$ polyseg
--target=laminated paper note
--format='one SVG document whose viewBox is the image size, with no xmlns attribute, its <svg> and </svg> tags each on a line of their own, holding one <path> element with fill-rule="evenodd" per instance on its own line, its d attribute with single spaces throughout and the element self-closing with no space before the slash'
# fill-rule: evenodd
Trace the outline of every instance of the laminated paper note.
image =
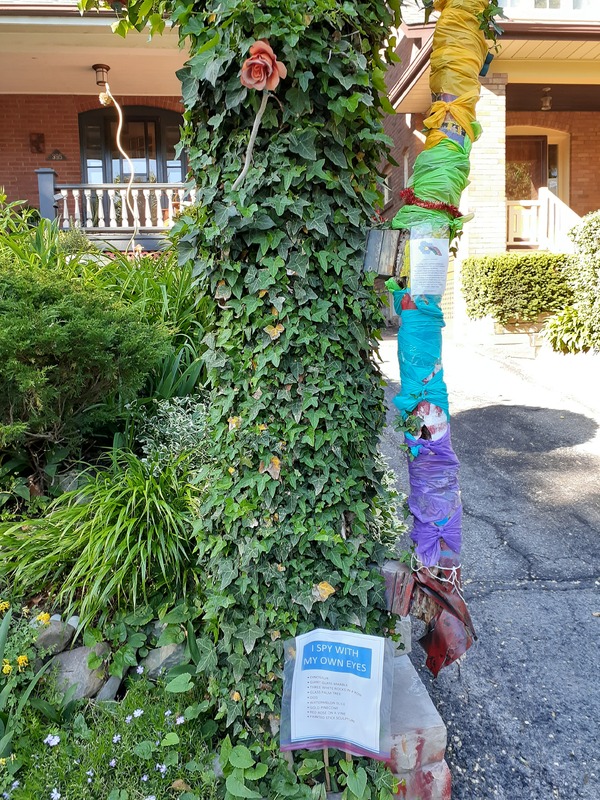
<svg viewBox="0 0 600 800">
<path fill-rule="evenodd" d="M 410 239 L 410 292 L 411 296 L 428 295 L 440 296 L 445 292 L 449 260 L 449 239 L 425 237 Z"/>
<path fill-rule="evenodd" d="M 388 688 L 386 639 L 349 632 L 319 629 L 299 636 L 287 643 L 293 654 L 286 665 L 286 684 L 282 714 L 282 749 L 313 748 L 336 746 L 356 754 L 384 758 L 389 755 L 389 696 L 384 696 L 384 686 Z"/>
</svg>

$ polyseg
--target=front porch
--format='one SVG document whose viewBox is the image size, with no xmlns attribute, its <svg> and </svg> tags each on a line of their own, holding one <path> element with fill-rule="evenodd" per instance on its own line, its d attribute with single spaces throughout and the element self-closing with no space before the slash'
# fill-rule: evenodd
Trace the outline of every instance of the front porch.
<svg viewBox="0 0 600 800">
<path fill-rule="evenodd" d="M 196 193 L 194 188 L 182 183 L 134 183 L 129 187 L 123 183 L 77 184 L 56 184 L 56 172 L 51 168 L 37 169 L 40 215 L 51 220 L 58 219 L 62 229 L 78 228 L 84 231 L 89 238 L 96 243 L 123 250 L 135 237 L 135 242 L 148 250 L 158 249 L 166 231 L 172 226 L 177 213 L 183 208 L 194 203 Z"/>
<path fill-rule="evenodd" d="M 546 187 L 540 187 L 537 199 L 506 200 L 507 229 L 506 246 L 507 251 L 516 251 L 526 249 L 537 249 L 560 253 L 573 253 L 573 244 L 567 234 L 582 218 Z"/>
</svg>

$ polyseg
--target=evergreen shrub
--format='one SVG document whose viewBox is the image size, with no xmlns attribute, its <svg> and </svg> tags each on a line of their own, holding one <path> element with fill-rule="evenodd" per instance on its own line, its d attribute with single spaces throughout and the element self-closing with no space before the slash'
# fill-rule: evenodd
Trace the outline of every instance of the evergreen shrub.
<svg viewBox="0 0 600 800">
<path fill-rule="evenodd" d="M 31 269 L 15 266 L 0 271 L 0 449 L 25 447 L 36 463 L 42 453 L 54 445 L 73 448 L 87 435 L 108 421 L 110 410 L 101 404 L 112 395 L 118 394 L 126 401 L 135 397 L 149 373 L 169 349 L 167 332 L 148 323 L 136 309 L 125 307 L 107 293 L 64 278 L 51 271 Z"/>
<path fill-rule="evenodd" d="M 572 294 L 566 275 L 569 263 L 569 256 L 544 252 L 507 253 L 494 256 L 472 257 L 465 260 L 462 266 L 462 288 L 468 316 L 472 318 L 480 318 L 491 315 L 495 321 L 502 323 L 535 320 L 540 314 L 558 312 L 571 302 Z"/>
</svg>

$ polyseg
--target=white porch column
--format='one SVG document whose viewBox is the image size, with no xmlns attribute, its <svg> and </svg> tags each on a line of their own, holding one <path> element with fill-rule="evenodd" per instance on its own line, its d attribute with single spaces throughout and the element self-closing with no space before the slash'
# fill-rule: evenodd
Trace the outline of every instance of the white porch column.
<svg viewBox="0 0 600 800">
<path fill-rule="evenodd" d="M 484 129 L 480 139 L 472 146 L 470 183 L 468 196 L 469 212 L 475 213 L 475 218 L 468 224 L 469 234 L 469 256 L 499 254 L 506 250 L 505 152 L 506 122 L 506 92 L 507 74 L 496 74 L 481 79 L 482 86 L 481 97 L 477 106 L 477 117 Z"/>
</svg>

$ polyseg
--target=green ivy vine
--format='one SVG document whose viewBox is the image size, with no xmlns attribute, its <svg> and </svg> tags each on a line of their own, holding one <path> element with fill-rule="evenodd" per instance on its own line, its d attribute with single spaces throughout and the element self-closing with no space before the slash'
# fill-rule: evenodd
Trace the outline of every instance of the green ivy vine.
<svg viewBox="0 0 600 800">
<path fill-rule="evenodd" d="M 384 82 L 385 64 L 393 59 L 394 39 L 385 40 L 391 26 L 400 24 L 399 1 L 369 0 L 209 0 L 140 1 L 123 4 L 115 27 L 119 33 L 148 24 L 159 32 L 167 15 L 190 48 L 190 58 L 179 74 L 185 108 L 184 140 L 199 205 L 181 215 L 174 230 L 182 263 L 193 259 L 218 307 L 217 323 L 204 342 L 215 440 L 210 464 L 199 476 L 204 496 L 196 528 L 202 616 L 187 633 L 196 673 L 205 684 L 211 712 L 231 739 L 221 760 L 228 772 L 226 797 L 324 797 L 321 769 L 291 769 L 278 756 L 277 726 L 285 639 L 319 626 L 385 634 L 393 623 L 385 609 L 382 580 L 377 567 L 390 553 L 398 530 L 377 449 L 385 418 L 382 376 L 372 357 L 382 317 L 372 274 L 362 274 L 365 239 L 379 197 L 378 171 L 391 143 L 382 129 L 382 112 L 391 112 Z M 288 73 L 270 97 L 259 129 L 251 169 L 238 191 L 231 188 L 241 169 L 261 94 L 242 87 L 238 73 L 251 45 L 266 38 Z M 349 800 L 357 796 L 352 787 L 361 786 L 361 798 L 390 798 L 393 782 L 381 767 L 346 766 L 339 785 Z M 251 748 L 241 768 L 231 759 L 231 741 Z M 253 789 L 242 781 L 244 769 L 252 771 Z M 86 9 L 98 4 L 93 0 L 82 0 Z M 319 583 L 336 591 L 321 593 Z"/>
</svg>

